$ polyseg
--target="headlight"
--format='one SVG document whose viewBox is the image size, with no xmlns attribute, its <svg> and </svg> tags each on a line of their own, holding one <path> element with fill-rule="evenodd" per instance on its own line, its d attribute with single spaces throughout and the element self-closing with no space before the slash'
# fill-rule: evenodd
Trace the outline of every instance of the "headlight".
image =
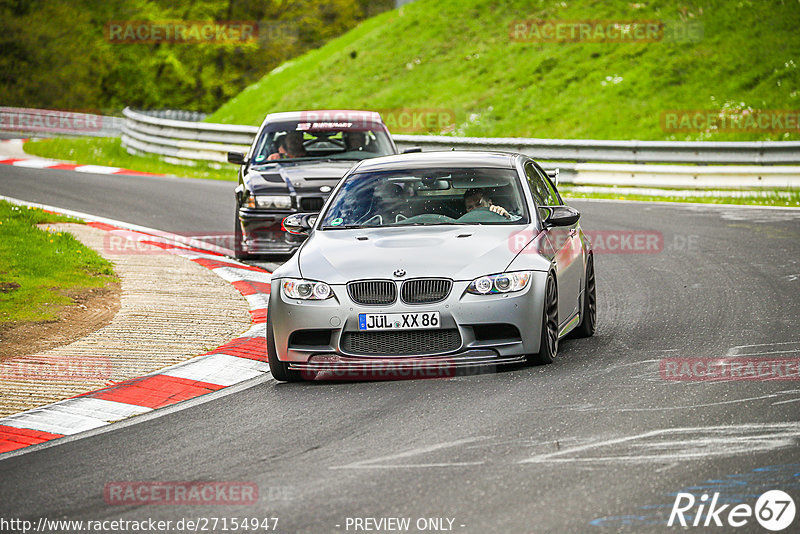
<svg viewBox="0 0 800 534">
<path fill-rule="evenodd" d="M 252 195 L 247 199 L 246 206 L 251 208 L 274 209 L 291 209 L 292 204 L 290 196 L 276 196 Z"/>
<path fill-rule="evenodd" d="M 282 289 L 285 296 L 295 299 L 308 300 L 326 300 L 332 296 L 332 292 L 329 285 L 323 282 L 318 282 L 300 279 L 285 279 L 282 283 Z"/>
<path fill-rule="evenodd" d="M 519 272 L 504 273 L 484 276 L 476 279 L 471 282 L 467 289 L 469 293 L 481 295 L 490 294 L 506 293 L 518 291 L 525 289 L 532 277 L 531 271 L 517 271 Z"/>
</svg>

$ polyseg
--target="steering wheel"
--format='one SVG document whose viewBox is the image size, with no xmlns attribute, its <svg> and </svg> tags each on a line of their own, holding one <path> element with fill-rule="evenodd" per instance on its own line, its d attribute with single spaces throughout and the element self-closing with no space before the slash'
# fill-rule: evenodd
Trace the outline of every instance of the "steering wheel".
<svg viewBox="0 0 800 534">
<path fill-rule="evenodd" d="M 508 218 L 493 211 L 491 211 L 489 207 L 480 206 L 468 212 L 456 220 L 459 222 L 490 222 L 509 221 Z"/>
</svg>

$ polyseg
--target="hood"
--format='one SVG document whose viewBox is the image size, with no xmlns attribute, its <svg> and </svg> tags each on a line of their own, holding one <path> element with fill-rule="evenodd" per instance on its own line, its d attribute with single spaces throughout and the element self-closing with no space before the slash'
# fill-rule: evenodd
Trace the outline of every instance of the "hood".
<svg viewBox="0 0 800 534">
<path fill-rule="evenodd" d="M 248 174 L 248 180 L 251 190 L 255 192 L 265 189 L 274 190 L 276 184 L 284 184 L 288 181 L 296 189 L 304 189 L 310 187 L 318 188 L 326 185 L 331 187 L 335 186 L 348 170 L 359 162 L 353 161 L 309 161 L 290 164 L 278 163 L 251 168 Z"/>
<path fill-rule="evenodd" d="M 444 277 L 462 281 L 471 280 L 480 276 L 504 271 L 517 254 L 514 249 L 514 235 L 522 231 L 531 231 L 530 227 L 489 225 L 354 229 L 315 231 L 298 253 L 299 267 L 302 277 L 334 284 L 343 284 L 353 280 L 374 278 L 394 279 L 393 272 L 398 269 L 406 270 L 405 279 L 421 277 Z"/>
</svg>

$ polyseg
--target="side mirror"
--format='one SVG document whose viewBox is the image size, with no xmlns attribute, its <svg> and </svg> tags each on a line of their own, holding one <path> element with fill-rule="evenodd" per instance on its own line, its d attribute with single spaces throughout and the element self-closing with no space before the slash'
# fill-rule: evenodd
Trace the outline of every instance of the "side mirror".
<svg viewBox="0 0 800 534">
<path fill-rule="evenodd" d="M 247 162 L 244 154 L 239 152 L 227 152 L 227 162 L 239 165 L 243 165 Z"/>
<path fill-rule="evenodd" d="M 284 218 L 282 225 L 283 229 L 289 233 L 295 235 L 308 235 L 318 216 L 318 213 L 297 213 Z"/>
<path fill-rule="evenodd" d="M 569 206 L 544 206 L 539 208 L 539 213 L 543 220 L 545 227 L 559 227 L 570 226 L 578 222 L 580 214 L 577 210 Z"/>
<path fill-rule="evenodd" d="M 413 153 L 420 153 L 422 152 L 422 148 L 420 147 L 411 147 L 411 148 L 404 149 L 402 153 L 404 154 Z"/>
</svg>

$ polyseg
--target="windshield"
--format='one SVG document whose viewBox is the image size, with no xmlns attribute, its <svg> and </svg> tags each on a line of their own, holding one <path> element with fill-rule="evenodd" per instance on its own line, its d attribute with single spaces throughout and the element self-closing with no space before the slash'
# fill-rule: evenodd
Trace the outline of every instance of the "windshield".
<svg viewBox="0 0 800 534">
<path fill-rule="evenodd" d="M 357 173 L 348 176 L 324 214 L 321 229 L 332 229 L 389 226 L 475 224 L 519 224 L 529 222 L 516 171 L 512 169 L 482 168 L 452 168 L 448 169 L 416 169 L 404 171 Z"/>
<path fill-rule="evenodd" d="M 254 150 L 252 160 L 254 164 L 265 164 L 278 160 L 298 160 L 303 161 L 319 159 L 337 159 L 358 161 L 363 159 L 394 154 L 395 152 L 385 129 L 378 124 L 359 124 L 351 122 L 312 122 L 290 121 L 267 125 L 261 134 Z"/>
</svg>

